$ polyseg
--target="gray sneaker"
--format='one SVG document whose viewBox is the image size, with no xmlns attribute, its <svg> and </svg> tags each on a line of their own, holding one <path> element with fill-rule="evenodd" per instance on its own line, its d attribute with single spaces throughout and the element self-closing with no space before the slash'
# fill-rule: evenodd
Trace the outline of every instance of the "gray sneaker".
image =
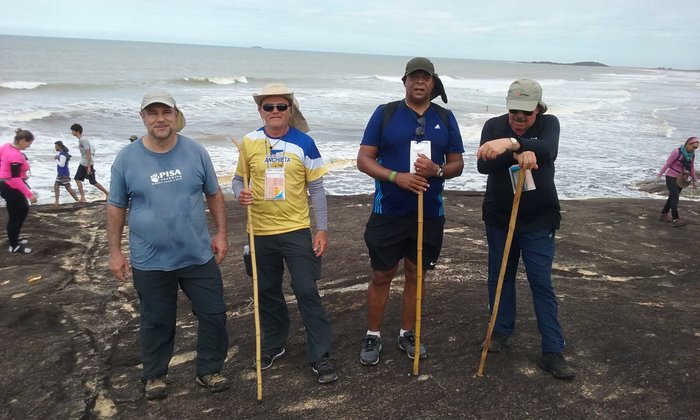
<svg viewBox="0 0 700 420">
<path fill-rule="evenodd" d="M 379 361 L 379 357 L 382 350 L 382 342 L 380 337 L 375 335 L 366 335 L 362 341 L 362 348 L 360 354 L 360 362 L 364 365 L 368 366 L 372 366 L 376 365 Z"/>
<path fill-rule="evenodd" d="M 147 400 L 156 400 L 165 398 L 167 395 L 167 385 L 165 381 L 165 376 L 158 376 L 160 377 L 151 378 L 147 379 L 145 383 L 145 395 Z"/>
<path fill-rule="evenodd" d="M 338 377 L 334 367 L 328 358 L 323 358 L 319 361 L 315 362 L 311 364 L 312 371 L 317 375 L 317 379 L 319 383 L 324 384 L 330 383 L 336 381 Z"/>
<path fill-rule="evenodd" d="M 414 359 L 415 355 L 415 335 L 414 331 L 410 330 L 405 332 L 403 336 L 399 336 L 398 341 L 399 348 L 404 351 L 405 351 L 409 359 Z M 423 359 L 427 357 L 427 351 L 424 345 L 421 342 L 420 347 L 420 359 Z"/>
</svg>

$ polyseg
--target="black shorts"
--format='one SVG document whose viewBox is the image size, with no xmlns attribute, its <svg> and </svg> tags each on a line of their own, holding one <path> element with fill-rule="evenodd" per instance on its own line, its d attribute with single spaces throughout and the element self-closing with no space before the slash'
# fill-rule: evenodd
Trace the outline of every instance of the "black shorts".
<svg viewBox="0 0 700 420">
<path fill-rule="evenodd" d="M 87 171 L 87 166 L 79 165 L 74 178 L 77 181 L 83 181 L 87 178 L 90 184 L 92 185 L 96 184 L 95 171 L 93 166 L 90 167 L 92 173 L 88 174 Z"/>
<path fill-rule="evenodd" d="M 365 242 L 368 248 L 372 269 L 376 271 L 387 271 L 396 266 L 400 260 L 406 257 L 415 264 L 417 263 L 417 215 L 403 216 L 384 215 L 372 213 L 367 223 L 364 235 Z M 434 269 L 440 254 L 443 240 L 443 231 L 445 220 L 444 216 L 423 218 L 423 247 L 422 251 L 423 269 Z"/>
</svg>

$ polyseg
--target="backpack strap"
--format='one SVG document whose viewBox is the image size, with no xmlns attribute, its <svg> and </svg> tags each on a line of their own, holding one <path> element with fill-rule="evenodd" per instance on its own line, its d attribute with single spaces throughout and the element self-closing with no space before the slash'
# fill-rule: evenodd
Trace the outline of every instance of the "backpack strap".
<svg viewBox="0 0 700 420">
<path fill-rule="evenodd" d="M 445 127 L 449 129 L 449 111 L 443 107 L 435 103 L 431 103 L 430 107 L 433 107 L 436 112 L 445 125 Z"/>
<path fill-rule="evenodd" d="M 380 133 L 383 132 L 384 127 L 386 127 L 399 105 L 401 101 L 394 101 L 388 103 L 384 106 L 382 124 L 380 129 Z"/>
</svg>

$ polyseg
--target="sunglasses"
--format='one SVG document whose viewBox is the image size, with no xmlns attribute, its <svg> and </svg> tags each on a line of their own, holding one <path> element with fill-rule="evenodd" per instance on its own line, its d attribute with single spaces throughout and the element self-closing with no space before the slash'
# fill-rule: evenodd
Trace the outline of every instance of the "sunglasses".
<svg viewBox="0 0 700 420">
<path fill-rule="evenodd" d="M 262 104 L 262 109 L 266 112 L 271 112 L 276 108 L 279 112 L 283 112 L 287 110 L 290 106 L 286 104 L 264 104 L 263 106 Z"/>
<path fill-rule="evenodd" d="M 425 132 L 425 125 L 426 121 L 424 116 L 417 118 L 417 121 L 419 125 L 416 129 L 415 132 L 416 137 L 419 137 L 424 136 Z"/>
<path fill-rule="evenodd" d="M 510 111 L 509 109 L 509 113 L 513 114 L 517 114 L 517 113 L 521 112 L 526 116 L 531 116 L 534 112 L 535 111 L 531 111 L 515 110 L 511 109 Z"/>
</svg>

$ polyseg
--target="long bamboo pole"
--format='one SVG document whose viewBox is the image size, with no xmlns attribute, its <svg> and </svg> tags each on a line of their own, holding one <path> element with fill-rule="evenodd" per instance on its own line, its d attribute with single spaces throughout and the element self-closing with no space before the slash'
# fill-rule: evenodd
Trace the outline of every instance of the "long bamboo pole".
<svg viewBox="0 0 700 420">
<path fill-rule="evenodd" d="M 490 342 L 498 312 L 502 287 L 515 228 L 521 195 L 524 183 L 526 171 L 521 168 L 519 171 L 518 181 L 516 187 L 515 196 L 513 202 L 507 235 L 499 275 L 494 301 L 485 341 L 483 345 L 480 363 L 476 376 L 480 378 L 483 377 L 483 372 Z"/>
<path fill-rule="evenodd" d="M 257 384 L 257 401 L 261 404 L 263 395 L 262 380 L 261 357 L 261 331 L 259 309 L 258 281 L 254 233 L 254 228 L 252 218 L 252 211 L 251 206 L 246 206 L 247 214 L 247 228 L 249 240 L 250 251 L 252 270 L 252 277 L 253 297 L 256 351 L 255 361 Z M 244 187 L 249 188 L 249 167 L 242 142 L 232 138 L 232 140 L 238 149 L 239 153 L 239 159 L 242 159 L 244 176 Z"/>
<path fill-rule="evenodd" d="M 423 206 L 423 192 L 421 191 L 418 196 L 418 225 L 417 238 L 417 259 L 416 263 L 417 267 L 416 278 L 416 308 L 415 331 L 415 346 L 414 350 L 413 375 L 416 376 L 419 374 L 420 345 L 422 306 L 422 293 L 423 271 L 423 260 L 422 256 L 423 252 Z"/>
</svg>

